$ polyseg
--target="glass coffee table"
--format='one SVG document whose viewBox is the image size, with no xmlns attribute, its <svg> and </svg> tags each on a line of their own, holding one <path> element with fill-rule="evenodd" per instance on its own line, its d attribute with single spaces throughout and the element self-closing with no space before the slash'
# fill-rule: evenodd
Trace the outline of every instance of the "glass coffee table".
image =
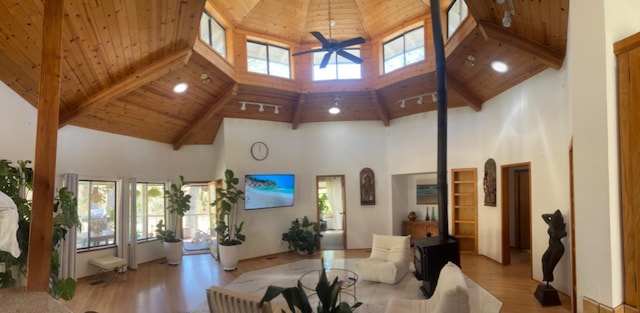
<svg viewBox="0 0 640 313">
<path fill-rule="evenodd" d="M 329 285 L 337 278 L 341 291 L 339 295 L 339 301 L 342 302 L 342 294 L 345 294 L 353 298 L 353 303 L 357 303 L 356 288 L 356 284 L 358 280 L 358 276 L 356 272 L 350 270 L 338 268 L 325 268 L 325 271 Z M 312 292 L 309 296 L 315 295 L 315 289 L 320 279 L 322 269 L 317 270 L 313 270 L 303 274 L 299 280 L 303 288 Z"/>
</svg>

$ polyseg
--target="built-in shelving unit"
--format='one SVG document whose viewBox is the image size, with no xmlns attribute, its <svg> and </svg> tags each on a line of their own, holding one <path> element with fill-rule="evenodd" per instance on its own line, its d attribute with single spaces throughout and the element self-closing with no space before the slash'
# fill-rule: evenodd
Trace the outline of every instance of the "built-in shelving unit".
<svg viewBox="0 0 640 313">
<path fill-rule="evenodd" d="M 463 168 L 461 169 L 452 169 L 452 184 L 452 216 L 453 224 L 452 235 L 458 239 L 461 253 L 477 254 L 477 174 L 477 168 Z"/>
</svg>

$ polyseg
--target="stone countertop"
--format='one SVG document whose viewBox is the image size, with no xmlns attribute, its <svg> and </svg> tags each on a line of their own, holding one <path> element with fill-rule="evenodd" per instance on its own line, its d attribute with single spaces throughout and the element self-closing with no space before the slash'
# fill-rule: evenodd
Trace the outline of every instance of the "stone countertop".
<svg viewBox="0 0 640 313">
<path fill-rule="evenodd" d="M 19 288 L 14 288 L 0 289 L 0 311 L 4 313 L 39 313 L 43 312 L 52 313 L 70 313 L 72 312 L 45 292 L 27 292 L 23 286 Z"/>
</svg>

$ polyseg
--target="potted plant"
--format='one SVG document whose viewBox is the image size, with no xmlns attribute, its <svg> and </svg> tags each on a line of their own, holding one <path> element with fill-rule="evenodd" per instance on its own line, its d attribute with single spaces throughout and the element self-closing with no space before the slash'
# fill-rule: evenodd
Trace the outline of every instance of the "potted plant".
<svg viewBox="0 0 640 313">
<path fill-rule="evenodd" d="M 283 234 L 282 239 L 288 242 L 288 246 L 290 250 L 295 250 L 302 254 L 312 254 L 319 246 L 319 239 L 321 235 L 319 231 L 317 222 L 310 222 L 307 216 L 304 216 L 301 224 L 298 219 L 292 221 L 288 232 Z"/>
<path fill-rule="evenodd" d="M 352 312 L 362 304 L 362 302 L 357 302 L 352 306 L 346 302 L 342 302 L 338 303 L 338 301 L 342 286 L 342 282 L 339 281 L 337 276 L 330 285 L 326 275 L 323 261 L 323 266 L 320 278 L 315 288 L 318 301 L 316 313 L 348 313 Z M 309 299 L 300 281 L 298 281 L 297 287 L 287 287 L 269 286 L 260 302 L 260 307 L 265 301 L 270 301 L 281 294 L 285 299 L 288 306 L 291 312 L 313 313 Z"/>
<path fill-rule="evenodd" d="M 20 284 L 19 277 L 26 277 L 31 217 L 31 201 L 24 197 L 24 191 L 31 190 L 33 185 L 33 171 L 28 165 L 31 161 L 18 161 L 18 166 L 13 166 L 8 160 L 0 160 L 0 191 L 10 197 L 17 207 L 19 222 L 16 236 L 21 253 L 17 258 L 8 252 L 0 251 L 0 263 L 4 263 L 7 270 L 0 273 L 0 288 L 9 288 Z M 71 278 L 59 278 L 60 263 L 58 257 L 58 248 L 70 229 L 81 226 L 78 216 L 76 199 L 72 192 L 65 188 L 61 188 L 57 192 L 54 201 L 52 227 L 53 234 L 52 239 L 49 285 L 49 292 L 53 298 L 72 299 L 75 293 L 76 281 Z M 14 278 L 14 274 L 18 275 L 18 280 Z M 17 270 L 16 274 L 13 269 Z"/>
<path fill-rule="evenodd" d="M 210 205 L 219 207 L 219 212 L 216 227 L 215 229 L 219 246 L 219 253 L 220 261 L 225 271 L 231 271 L 236 269 L 239 257 L 240 246 L 247 237 L 242 233 L 243 221 L 238 224 L 237 217 L 238 213 L 237 206 L 240 199 L 244 200 L 244 192 L 237 188 L 239 181 L 232 170 L 228 169 L 225 172 L 225 177 L 224 181 L 226 188 L 216 189 L 216 200 Z"/>
<path fill-rule="evenodd" d="M 167 261 L 169 265 L 177 265 L 181 262 L 183 244 L 181 239 L 176 237 L 176 229 L 168 229 L 165 223 L 161 219 L 156 226 L 156 237 L 162 241 L 165 248 Z M 164 191 L 168 202 L 167 208 L 170 214 L 176 214 L 178 218 L 174 226 L 177 228 L 181 223 L 181 219 L 190 208 L 191 195 L 185 193 L 182 189 L 184 183 L 185 185 L 183 176 L 179 176 L 179 185 L 172 183 L 169 190 Z"/>
<path fill-rule="evenodd" d="M 318 199 L 318 207 L 321 215 L 320 224 L 320 231 L 326 231 L 327 227 L 327 223 L 324 219 L 329 209 L 329 202 L 327 194 L 322 194 Z"/>
</svg>

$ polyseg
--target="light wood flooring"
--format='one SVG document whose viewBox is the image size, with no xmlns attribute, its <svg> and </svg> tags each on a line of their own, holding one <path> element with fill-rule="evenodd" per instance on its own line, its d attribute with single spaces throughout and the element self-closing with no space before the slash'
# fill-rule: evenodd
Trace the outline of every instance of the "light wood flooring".
<svg viewBox="0 0 640 313">
<path fill-rule="evenodd" d="M 137 270 L 130 270 L 109 285 L 91 283 L 95 281 L 94 277 L 83 278 L 78 281 L 76 294 L 73 300 L 63 303 L 74 313 L 95 312 L 103 313 L 118 312 L 145 312 L 166 313 L 188 312 L 196 308 L 206 300 L 205 289 L 212 285 L 226 286 L 242 273 L 295 261 L 305 258 L 360 258 L 369 257 L 370 249 L 341 251 L 343 250 L 315 252 L 313 256 L 302 256 L 293 252 L 240 261 L 237 271 L 225 272 L 218 263 L 209 254 L 185 255 L 180 266 L 169 266 L 163 260 L 141 264 Z M 516 252 L 512 257 L 512 265 L 504 266 L 484 256 L 461 255 L 461 260 L 463 272 L 501 300 L 504 304 L 502 312 L 507 313 L 515 312 L 519 313 L 534 312 L 557 313 L 571 313 L 571 302 L 567 296 L 561 295 L 562 306 L 542 308 L 533 295 L 537 283 L 530 279 L 530 269 L 528 253 Z"/>
</svg>

